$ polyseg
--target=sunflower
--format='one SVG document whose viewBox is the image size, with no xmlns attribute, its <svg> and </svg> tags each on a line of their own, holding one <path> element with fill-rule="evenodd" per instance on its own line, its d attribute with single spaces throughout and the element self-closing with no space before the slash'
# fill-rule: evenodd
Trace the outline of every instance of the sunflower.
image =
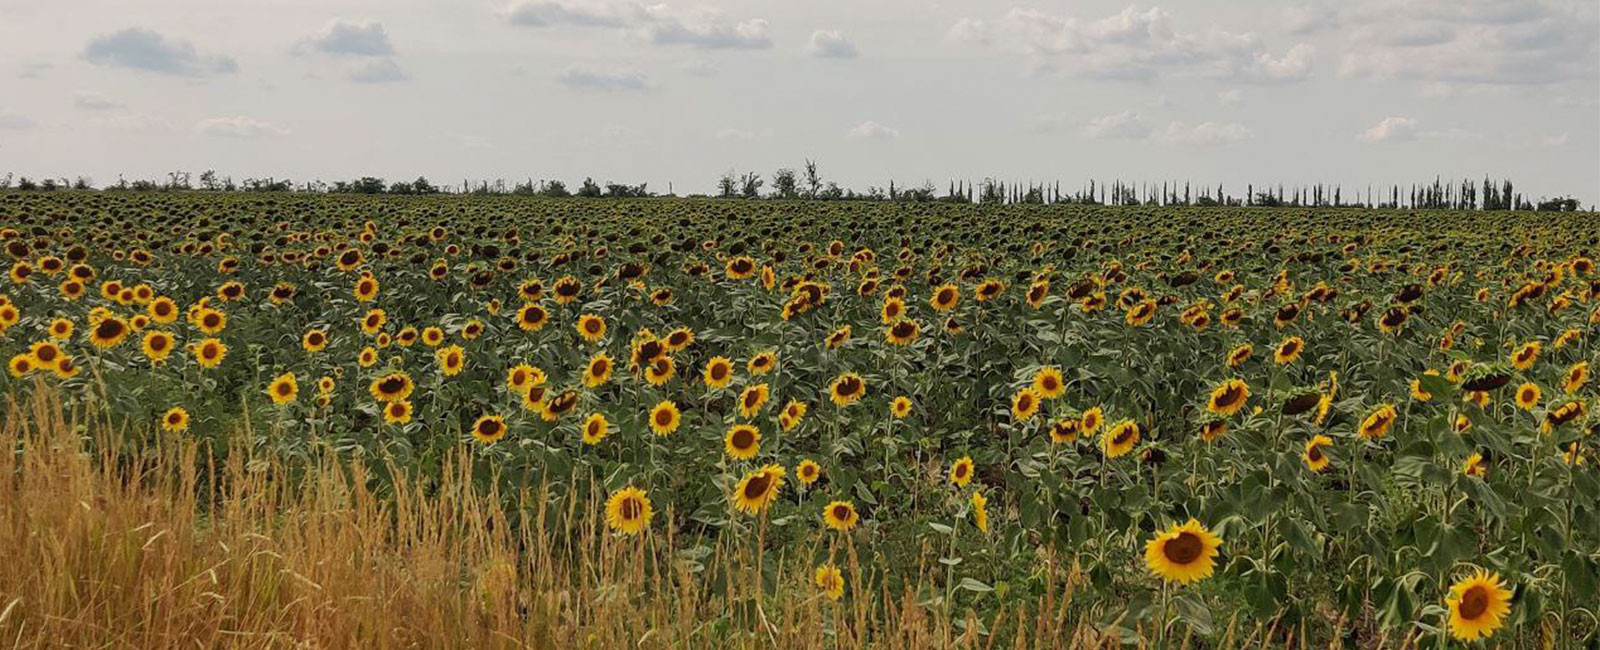
<svg viewBox="0 0 1600 650">
<path fill-rule="evenodd" d="M 1574 394 L 1584 386 L 1587 382 L 1590 374 L 1588 362 L 1580 361 L 1569 367 L 1565 373 L 1563 383 L 1563 391 L 1567 394 Z"/>
<path fill-rule="evenodd" d="M 405 400 L 412 394 L 415 386 L 409 375 L 403 371 L 395 371 L 373 380 L 369 386 L 369 392 L 375 401 L 382 403 L 388 403 Z"/>
<path fill-rule="evenodd" d="M 1587 407 L 1583 401 L 1570 401 L 1547 412 L 1540 431 L 1547 433 L 1572 421 L 1582 417 L 1587 414 Z"/>
<path fill-rule="evenodd" d="M 1239 379 L 1230 379 L 1216 386 L 1211 393 L 1207 405 L 1207 409 L 1220 416 L 1227 417 L 1242 409 L 1250 396 L 1250 389 L 1247 383 Z"/>
<path fill-rule="evenodd" d="M 652 386 L 662 386 L 675 375 L 675 363 L 671 357 L 661 356 L 650 362 L 646 369 L 646 379 Z"/>
<path fill-rule="evenodd" d="M 1223 540 L 1191 517 L 1185 524 L 1174 524 L 1145 544 L 1145 561 L 1148 569 L 1163 580 L 1186 585 L 1206 578 L 1212 575 Z"/>
<path fill-rule="evenodd" d="M 1360 437 L 1366 440 L 1375 440 L 1387 434 L 1397 417 L 1395 406 L 1388 404 L 1381 404 L 1362 421 L 1357 432 Z"/>
<path fill-rule="evenodd" d="M 566 390 L 548 399 L 544 408 L 540 414 L 542 419 L 546 421 L 553 421 L 572 410 L 577 406 L 580 396 L 576 391 Z"/>
<path fill-rule="evenodd" d="M 1133 327 L 1141 327 L 1149 323 L 1154 317 L 1156 310 L 1156 302 L 1147 300 L 1134 306 L 1127 311 L 1125 315 L 1125 321 L 1128 326 Z"/>
<path fill-rule="evenodd" d="M 592 356 L 586 365 L 582 379 L 585 386 L 589 388 L 597 388 L 609 381 L 614 367 L 614 363 L 610 356 L 602 352 Z"/>
<path fill-rule="evenodd" d="M 413 326 L 408 326 L 401 329 L 397 334 L 394 341 L 402 347 L 409 347 L 415 344 L 419 337 L 419 332 L 417 328 Z"/>
<path fill-rule="evenodd" d="M 769 350 L 758 353 L 751 357 L 747 363 L 747 370 L 754 375 L 764 375 L 769 373 L 775 369 L 777 361 L 776 352 Z"/>
<path fill-rule="evenodd" d="M 111 315 L 93 324 L 89 331 L 89 337 L 92 344 L 96 347 L 102 349 L 108 349 L 114 347 L 120 343 L 130 334 L 131 330 L 127 322 L 119 317 Z"/>
<path fill-rule="evenodd" d="M 991 279 L 987 279 L 980 283 L 975 291 L 975 299 L 981 302 L 985 302 L 998 297 L 1005 287 L 1004 283 L 998 280 Z"/>
<path fill-rule="evenodd" d="M 1104 431 L 1101 435 L 1100 445 L 1103 452 L 1109 458 L 1117 458 L 1130 453 L 1140 440 L 1140 427 L 1136 422 L 1130 419 L 1124 419 Z"/>
<path fill-rule="evenodd" d="M 482 444 L 493 444 L 505 436 L 507 429 L 503 417 L 498 415 L 482 415 L 473 424 L 471 430 L 472 437 Z"/>
<path fill-rule="evenodd" d="M 817 567 L 814 572 L 813 581 L 816 587 L 831 600 L 837 601 L 842 598 L 845 588 L 845 580 L 841 571 L 836 567 L 830 564 L 826 564 Z"/>
<path fill-rule="evenodd" d="M 175 302 L 170 298 L 163 296 L 153 299 L 146 307 L 146 311 L 151 318 L 158 323 L 169 324 L 176 321 L 178 316 L 178 308 Z"/>
<path fill-rule="evenodd" d="M 382 309 L 375 308 L 368 311 L 363 317 L 361 321 L 361 328 L 364 333 L 370 336 L 375 335 L 382 330 L 387 321 L 386 312 Z"/>
<path fill-rule="evenodd" d="M 142 351 L 146 358 L 154 364 L 160 364 L 170 355 L 175 346 L 175 338 L 169 333 L 158 330 L 150 330 L 144 333 L 141 346 Z"/>
<path fill-rule="evenodd" d="M 372 276 L 363 276 L 357 281 L 353 290 L 353 294 L 356 300 L 360 302 L 370 302 L 376 298 L 380 287 L 378 280 Z"/>
<path fill-rule="evenodd" d="M 669 435 L 678 429 L 681 421 L 681 413 L 678 407 L 672 401 L 664 400 L 654 406 L 651 410 L 649 416 L 650 427 L 656 435 L 661 436 Z"/>
<path fill-rule="evenodd" d="M 960 295 L 960 290 L 956 285 L 950 284 L 946 284 L 937 288 L 930 298 L 929 303 L 937 312 L 946 312 L 956 307 L 959 301 Z"/>
<path fill-rule="evenodd" d="M 595 413 L 588 416 L 583 423 L 582 432 L 582 441 L 589 445 L 596 445 L 603 441 L 609 432 L 609 423 L 603 414 Z"/>
<path fill-rule="evenodd" d="M 478 338 L 483 332 L 486 326 L 481 320 L 473 319 L 466 322 L 462 327 L 459 332 L 462 339 L 470 341 Z"/>
<path fill-rule="evenodd" d="M 725 267 L 725 272 L 729 279 L 736 280 L 742 280 L 751 277 L 755 272 L 757 267 L 755 263 L 750 257 L 741 255 L 733 258 L 728 261 Z"/>
<path fill-rule="evenodd" d="M 761 435 L 759 430 L 754 426 L 746 424 L 736 424 L 729 428 L 725 436 L 725 451 L 731 457 L 738 460 L 748 460 L 759 453 L 760 439 Z"/>
<path fill-rule="evenodd" d="M 318 329 L 314 329 L 306 331 L 302 338 L 302 346 L 304 350 L 310 353 L 314 353 L 319 352 L 326 348 L 328 341 L 328 337 L 326 331 Z"/>
<path fill-rule="evenodd" d="M 594 314 L 586 313 L 580 316 L 575 326 L 578 332 L 583 339 L 590 342 L 598 342 L 604 337 L 607 327 L 605 320 L 601 317 Z"/>
<path fill-rule="evenodd" d="M 647 530 L 653 516 L 653 508 L 646 492 L 638 488 L 630 486 L 611 494 L 606 503 L 606 523 L 612 531 L 630 536 L 636 536 Z"/>
<path fill-rule="evenodd" d="M 48 331 L 51 338 L 64 341 L 70 338 L 75 329 L 73 322 L 66 318 L 56 318 L 51 323 Z"/>
<path fill-rule="evenodd" d="M 508 390 L 519 394 L 524 393 L 531 387 L 544 384 L 547 378 L 543 371 L 526 363 L 522 363 L 512 367 L 507 373 L 506 383 Z"/>
<path fill-rule="evenodd" d="M 358 355 L 358 363 L 361 367 L 366 368 L 373 366 L 377 362 L 378 356 L 377 350 L 371 346 L 367 346 L 362 349 Z"/>
<path fill-rule="evenodd" d="M 807 459 L 797 464 L 795 470 L 796 477 L 802 485 L 810 485 L 816 482 L 820 478 L 821 472 L 821 467 L 814 461 Z"/>
<path fill-rule="evenodd" d="M 1053 444 L 1069 444 L 1076 441 L 1082 424 L 1078 418 L 1067 417 L 1058 420 L 1050 426 L 1050 437 Z"/>
<path fill-rule="evenodd" d="M 669 353 L 680 351 L 692 345 L 695 340 L 694 332 L 688 328 L 680 327 L 671 331 L 661 340 L 664 348 Z"/>
<path fill-rule="evenodd" d="M 785 471 L 780 465 L 769 464 L 744 476 L 736 486 L 733 497 L 735 508 L 750 515 L 762 512 L 775 500 L 784 481 Z"/>
<path fill-rule="evenodd" d="M 1541 351 L 1541 345 L 1538 341 L 1533 341 L 1522 344 L 1511 356 L 1509 360 L 1516 369 L 1520 371 L 1527 371 L 1537 360 Z"/>
<path fill-rule="evenodd" d="M 747 418 L 754 417 L 769 400 L 769 386 L 765 382 L 748 387 L 742 391 L 739 400 L 739 411 L 741 416 Z"/>
<path fill-rule="evenodd" d="M 407 400 L 402 399 L 389 402 L 383 405 L 383 418 L 385 422 L 389 424 L 402 425 L 408 423 L 412 419 L 413 409 L 412 404 Z"/>
<path fill-rule="evenodd" d="M 961 487 L 965 487 L 972 479 L 974 475 L 974 463 L 970 457 L 964 456 L 953 463 L 949 472 L 949 479 L 954 486 Z"/>
<path fill-rule="evenodd" d="M 800 424 L 808 410 L 808 406 L 806 403 L 791 399 L 786 405 L 784 409 L 779 416 L 780 424 L 784 432 L 791 431 Z"/>
<path fill-rule="evenodd" d="M 1030 388 L 1024 388 L 1015 393 L 1011 401 L 1011 414 L 1014 421 L 1025 421 L 1030 419 L 1038 412 L 1040 401 L 1038 394 Z"/>
<path fill-rule="evenodd" d="M 725 387 L 730 383 L 733 377 L 733 365 L 731 359 L 721 356 L 715 356 L 708 361 L 703 372 L 703 379 L 708 388 L 715 390 Z"/>
<path fill-rule="evenodd" d="M 1227 356 L 1227 365 L 1235 368 L 1244 364 L 1253 356 L 1253 347 L 1250 343 L 1245 343 L 1233 349 Z"/>
<path fill-rule="evenodd" d="M 203 368 L 210 369 L 216 368 L 225 358 L 227 354 L 227 345 L 215 338 L 207 338 L 191 345 L 190 350 L 192 355 Z"/>
<path fill-rule="evenodd" d="M 1083 435 L 1093 435 L 1097 433 L 1103 423 L 1104 419 L 1103 410 L 1097 406 L 1084 411 L 1081 417 L 1081 423 L 1080 430 Z"/>
<path fill-rule="evenodd" d="M 823 507 L 822 518 L 827 526 L 839 532 L 849 532 L 858 523 L 859 515 L 852 503 L 848 501 L 834 501 Z"/>
<path fill-rule="evenodd" d="M 1025 296 L 1025 300 L 1031 308 L 1038 309 L 1049 295 L 1050 283 L 1048 279 L 1041 278 L 1031 284 Z M 1101 306 L 1104 302 L 1104 295 L 1100 296 Z M 1088 302 L 1093 296 L 1083 299 Z M 1090 311 L 1086 307 L 1084 311 Z"/>
<path fill-rule="evenodd" d="M 841 407 L 847 406 L 856 402 L 864 395 L 866 388 L 865 381 L 856 373 L 846 373 L 838 376 L 831 384 L 829 389 L 831 401 Z"/>
<path fill-rule="evenodd" d="M 897 396 L 891 401 L 890 408 L 891 415 L 898 419 L 902 419 L 911 413 L 913 407 L 913 403 L 908 397 L 902 396 Z"/>
<path fill-rule="evenodd" d="M 20 353 L 13 356 L 8 363 L 8 371 L 14 377 L 19 378 L 23 377 L 32 372 L 36 369 L 36 365 L 30 354 L 24 353 Z"/>
<path fill-rule="evenodd" d="M 1588 460 L 1586 455 L 1583 454 L 1577 442 L 1572 442 L 1563 450 L 1563 463 L 1570 467 L 1580 467 L 1586 464 Z"/>
<path fill-rule="evenodd" d="M 28 354 L 32 357 L 37 367 L 46 370 L 54 371 L 60 362 L 66 355 L 58 343 L 52 340 L 44 340 L 33 343 L 30 347 Z"/>
<path fill-rule="evenodd" d="M 895 345 L 907 345 L 916 340 L 920 331 L 920 326 L 913 320 L 906 318 L 901 318 L 885 330 L 885 337 L 888 342 Z"/>
<path fill-rule="evenodd" d="M 1479 569 L 1470 575 L 1454 583 L 1445 599 L 1446 608 L 1449 612 L 1448 627 L 1450 634 L 1458 640 L 1469 641 L 1489 638 L 1504 624 L 1503 618 L 1510 612 L 1511 591 L 1505 587 L 1497 573 Z"/>
<path fill-rule="evenodd" d="M 1424 389 L 1420 379 L 1412 379 L 1410 382 L 1410 394 L 1413 400 L 1420 402 L 1427 402 L 1433 400 L 1433 394 Z"/>
<path fill-rule="evenodd" d="M 532 332 L 542 329 L 548 320 L 548 312 L 541 305 L 534 303 L 528 303 L 519 308 L 516 315 L 518 325 L 523 331 Z"/>
<path fill-rule="evenodd" d="M 1319 434 L 1314 436 L 1306 443 L 1303 455 L 1303 459 L 1308 468 L 1314 472 L 1322 472 L 1330 465 L 1331 460 L 1321 448 L 1333 445 L 1333 440 L 1327 436 Z"/>
<path fill-rule="evenodd" d="M 298 393 L 298 384 L 294 373 L 285 373 L 275 378 L 269 385 L 266 391 L 274 404 L 282 406 L 294 402 Z"/>
<path fill-rule="evenodd" d="M 1484 459 L 1480 453 L 1473 453 L 1462 463 L 1461 470 L 1463 475 L 1481 477 L 1486 476 L 1488 469 Z"/>
<path fill-rule="evenodd" d="M 335 388 L 335 381 L 333 377 L 325 375 L 318 379 L 316 383 L 319 394 L 331 394 Z"/>
<path fill-rule="evenodd" d="M 163 430 L 175 433 L 182 432 L 188 429 L 190 421 L 190 415 L 184 408 L 175 406 L 168 409 L 162 416 L 160 421 L 160 425 Z"/>
<path fill-rule="evenodd" d="M 987 533 L 989 528 L 988 524 L 989 520 L 987 508 L 986 508 L 988 501 L 980 490 L 975 490 L 972 494 L 970 500 L 973 510 L 975 521 L 975 525 L 980 532 Z"/>
<path fill-rule="evenodd" d="M 465 362 L 464 351 L 459 345 L 452 345 L 441 348 L 436 351 L 436 357 L 442 374 L 446 376 L 455 376 L 463 370 Z"/>
<path fill-rule="evenodd" d="M 1229 426 L 1226 420 L 1218 419 L 1211 419 L 1202 423 L 1199 435 L 1204 442 L 1211 443 L 1219 439 L 1228 432 Z"/>
<path fill-rule="evenodd" d="M 443 343 L 445 336 L 444 332 L 440 327 L 425 327 L 422 331 L 422 342 L 429 347 L 437 347 Z"/>
<path fill-rule="evenodd" d="M 1274 352 L 1274 360 L 1277 364 L 1282 365 L 1293 363 L 1300 355 L 1303 351 L 1304 346 L 1304 342 L 1299 336 L 1291 336 L 1279 343 Z"/>
<path fill-rule="evenodd" d="M 851 337 L 851 326 L 845 325 L 832 332 L 825 340 L 825 346 L 831 350 L 836 350 L 848 342 Z"/>
<path fill-rule="evenodd" d="M 196 315 L 193 320 L 193 325 L 203 333 L 214 334 L 221 332 L 226 327 L 227 318 L 225 313 L 215 309 L 203 308 Z"/>
<path fill-rule="evenodd" d="M 1537 406 L 1542 396 L 1542 392 L 1539 386 L 1531 382 L 1525 382 L 1517 388 L 1515 395 L 1515 401 L 1518 406 L 1524 410 L 1530 411 Z"/>
<path fill-rule="evenodd" d="M 902 299 L 886 296 L 880 309 L 880 319 L 883 324 L 888 325 L 894 323 L 903 317 L 905 310 L 904 302 Z"/>
</svg>

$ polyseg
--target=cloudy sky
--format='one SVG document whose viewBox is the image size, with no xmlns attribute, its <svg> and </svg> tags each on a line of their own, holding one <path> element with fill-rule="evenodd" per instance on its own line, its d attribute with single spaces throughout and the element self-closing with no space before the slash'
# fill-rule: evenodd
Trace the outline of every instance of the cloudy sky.
<svg viewBox="0 0 1600 650">
<path fill-rule="evenodd" d="M 1600 8 L 1595 0 L 1342 0 L 1299 4 L 1279 0 L 1018 2 L 1007 0 L 270 0 L 189 1 L 171 0 L 0 0 L 0 173 L 92 177 L 97 183 L 212 168 L 225 175 L 337 179 L 369 174 L 393 178 L 561 178 L 648 182 L 653 190 L 708 191 L 725 170 L 769 172 L 815 158 L 825 176 L 855 187 L 965 178 L 1050 179 L 1072 188 L 1086 179 L 1189 180 L 1205 184 L 1340 182 L 1350 188 L 1394 181 L 1510 175 L 1529 194 L 1574 193 L 1588 204 L 1600 199 Z"/>
</svg>

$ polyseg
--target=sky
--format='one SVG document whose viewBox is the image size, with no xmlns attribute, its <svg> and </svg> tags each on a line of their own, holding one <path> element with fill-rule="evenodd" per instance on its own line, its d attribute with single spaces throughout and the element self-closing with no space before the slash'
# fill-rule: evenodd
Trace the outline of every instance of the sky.
<svg viewBox="0 0 1600 650">
<path fill-rule="evenodd" d="M 723 172 L 763 174 L 815 160 L 823 177 L 854 188 L 993 177 L 1077 187 L 1091 179 L 1192 182 L 1241 194 L 1244 185 L 1330 183 L 1361 193 L 1370 185 L 1454 178 L 1511 177 L 1529 196 L 1572 194 L 1588 205 L 1600 200 L 1600 3 L 1595 0 L 1225 0 L 1022 2 L 1007 0 L 393 0 L 74 0 L 0 0 L 0 174 L 90 178 L 98 184 L 213 169 L 223 176 L 337 180 L 369 175 L 398 180 L 424 175 L 438 184 L 489 178 L 647 183 L 653 191 L 710 192 Z"/>
</svg>

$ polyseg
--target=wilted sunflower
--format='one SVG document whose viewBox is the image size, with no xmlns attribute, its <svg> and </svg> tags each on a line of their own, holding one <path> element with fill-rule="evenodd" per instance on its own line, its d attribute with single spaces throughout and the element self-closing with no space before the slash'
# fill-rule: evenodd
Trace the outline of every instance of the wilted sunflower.
<svg viewBox="0 0 1600 650">
<path fill-rule="evenodd" d="M 816 482 L 820 478 L 821 468 L 816 462 L 806 459 L 797 464 L 795 471 L 796 477 L 802 485 L 810 485 Z"/>
<path fill-rule="evenodd" d="M 1515 401 L 1518 406 L 1526 411 L 1532 411 L 1539 403 L 1542 396 L 1542 391 L 1538 385 L 1532 382 L 1525 382 L 1517 388 L 1515 395 Z"/>
<path fill-rule="evenodd" d="M 295 401 L 298 391 L 297 379 L 293 373 L 285 373 L 275 378 L 269 385 L 266 391 L 275 405 L 286 405 Z"/>
<path fill-rule="evenodd" d="M 1590 374 L 1588 362 L 1581 361 L 1574 364 L 1568 368 L 1564 375 L 1563 384 L 1563 391 L 1567 394 L 1574 394 L 1584 386 L 1587 382 Z"/>
<path fill-rule="evenodd" d="M 777 360 L 777 356 L 774 351 L 768 350 L 759 353 L 751 357 L 747 363 L 747 370 L 754 375 L 764 375 L 770 373 L 776 366 Z"/>
<path fill-rule="evenodd" d="M 954 486 L 961 487 L 966 486 L 972 479 L 974 475 L 974 463 L 970 457 L 964 456 L 953 463 L 949 472 L 949 479 Z"/>
<path fill-rule="evenodd" d="M 1331 460 L 1321 448 L 1333 445 L 1333 440 L 1327 436 L 1319 434 L 1314 436 L 1306 443 L 1303 455 L 1303 459 L 1308 468 L 1314 472 L 1322 472 L 1330 465 Z"/>
<path fill-rule="evenodd" d="M 1223 540 L 1192 518 L 1183 524 L 1174 524 L 1145 544 L 1145 563 L 1151 572 L 1166 581 L 1185 585 L 1210 577 L 1214 570 L 1216 558 Z"/>
<path fill-rule="evenodd" d="M 614 363 L 610 356 L 602 352 L 592 356 L 586 365 L 582 379 L 585 386 L 591 388 L 599 387 L 609 381 L 614 367 Z"/>
<path fill-rule="evenodd" d="M 1101 435 L 1100 447 L 1108 458 L 1117 458 L 1130 453 L 1140 440 L 1140 426 L 1131 419 L 1124 419 L 1106 429 Z"/>
<path fill-rule="evenodd" d="M 837 601 L 842 598 L 845 588 L 845 581 L 842 572 L 836 567 L 830 564 L 826 564 L 817 567 L 813 576 L 813 581 L 816 587 L 831 600 Z"/>
<path fill-rule="evenodd" d="M 678 429 L 681 419 L 681 414 L 677 406 L 672 401 L 664 400 L 652 407 L 649 416 L 650 426 L 656 435 L 661 436 L 669 435 Z"/>
<path fill-rule="evenodd" d="M 866 388 L 865 381 L 856 373 L 846 373 L 838 376 L 832 383 L 829 390 L 831 401 L 841 407 L 847 406 L 856 402 L 864 395 Z"/>
<path fill-rule="evenodd" d="M 1381 404 L 1362 421 L 1357 432 L 1360 437 L 1367 440 L 1375 440 L 1387 434 L 1397 417 L 1395 406 L 1388 404 Z"/>
<path fill-rule="evenodd" d="M 1253 345 L 1246 343 L 1234 348 L 1228 355 L 1226 364 L 1230 367 L 1237 367 L 1247 362 L 1253 356 Z"/>
<path fill-rule="evenodd" d="M 1541 425 L 1541 431 L 1547 433 L 1584 416 L 1588 412 L 1584 401 L 1579 400 L 1573 400 L 1548 411 Z"/>
<path fill-rule="evenodd" d="M 975 526 L 979 529 L 980 532 L 987 533 L 989 526 L 989 518 L 987 507 L 988 500 L 983 494 L 981 490 L 975 490 L 970 497 L 970 502 L 973 510 Z"/>
<path fill-rule="evenodd" d="M 1053 422 L 1050 429 L 1050 437 L 1053 444 L 1069 444 L 1075 441 L 1081 428 L 1081 421 L 1074 417 L 1066 417 Z"/>
<path fill-rule="evenodd" d="M 765 511 L 775 499 L 784 482 L 785 470 L 780 465 L 770 464 L 750 473 L 740 480 L 735 489 L 733 497 L 735 507 L 742 512 L 753 514 Z"/>
<path fill-rule="evenodd" d="M 596 445 L 603 441 L 609 432 L 609 423 L 603 414 L 593 413 L 586 418 L 582 426 L 582 442 L 589 445 Z"/>
<path fill-rule="evenodd" d="M 1209 443 L 1213 442 L 1225 435 L 1229 428 L 1227 421 L 1220 419 L 1211 419 L 1202 423 L 1200 431 L 1200 436 L 1203 441 Z"/>
<path fill-rule="evenodd" d="M 851 328 L 848 324 L 834 331 L 825 339 L 825 344 L 828 349 L 835 350 L 844 345 L 851 337 Z"/>
<path fill-rule="evenodd" d="M 1451 635 L 1457 640 L 1472 641 L 1491 637 L 1503 624 L 1503 620 L 1510 610 L 1511 591 L 1505 587 L 1497 573 L 1478 569 L 1469 576 L 1454 583 L 1445 599 L 1446 607 L 1449 613 L 1448 628 Z"/>
<path fill-rule="evenodd" d="M 612 494 L 608 499 L 606 505 L 606 521 L 611 530 L 625 535 L 634 536 L 647 530 L 653 516 L 652 504 L 645 491 L 629 486 Z"/>
<path fill-rule="evenodd" d="M 1250 395 L 1249 385 L 1240 379 L 1230 379 L 1220 384 L 1211 392 L 1206 408 L 1213 413 L 1224 417 L 1232 415 L 1244 407 Z"/>
<path fill-rule="evenodd" d="M 189 428 L 190 420 L 189 414 L 184 408 L 175 406 L 168 409 L 161 418 L 160 423 L 161 428 L 166 431 L 176 433 L 185 431 Z"/>
<path fill-rule="evenodd" d="M 1061 370 L 1053 366 L 1047 366 L 1039 369 L 1035 374 L 1032 381 L 1032 389 L 1040 398 L 1049 400 L 1058 398 L 1065 393 L 1065 383 Z"/>
<path fill-rule="evenodd" d="M 1039 411 L 1040 400 L 1039 395 L 1030 388 L 1024 388 L 1015 393 L 1011 401 L 1011 415 L 1014 421 L 1025 421 L 1030 419 Z"/>
<path fill-rule="evenodd" d="M 498 415 L 482 415 L 474 422 L 471 428 L 471 436 L 482 444 L 493 444 L 505 436 L 507 429 L 503 417 Z"/>
<path fill-rule="evenodd" d="M 759 430 L 754 426 L 746 424 L 736 424 L 729 428 L 725 435 L 725 452 L 731 457 L 738 460 L 748 460 L 759 453 L 760 439 L 761 435 Z"/>
<path fill-rule="evenodd" d="M 823 507 L 822 518 L 827 526 L 839 532 L 849 532 L 858 523 L 859 515 L 852 503 L 848 501 L 834 501 Z"/>
<path fill-rule="evenodd" d="M 1304 342 L 1299 336 L 1291 336 L 1279 343 L 1274 352 L 1274 360 L 1277 364 L 1282 365 L 1291 363 L 1298 359 L 1304 348 Z"/>
<path fill-rule="evenodd" d="M 605 320 L 598 315 L 586 313 L 580 316 L 575 326 L 578 332 L 583 339 L 590 342 L 598 342 L 604 337 L 607 327 Z"/>
</svg>

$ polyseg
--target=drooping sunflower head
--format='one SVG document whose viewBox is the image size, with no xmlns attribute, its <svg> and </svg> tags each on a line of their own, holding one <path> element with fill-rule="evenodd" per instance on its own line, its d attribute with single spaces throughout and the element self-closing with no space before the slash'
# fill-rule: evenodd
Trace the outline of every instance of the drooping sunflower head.
<svg viewBox="0 0 1600 650">
<path fill-rule="evenodd" d="M 1253 347 L 1250 343 L 1245 343 L 1233 349 L 1229 354 L 1227 358 L 1227 365 L 1230 367 L 1237 367 L 1242 365 L 1248 361 L 1253 355 Z"/>
<path fill-rule="evenodd" d="M 1222 419 L 1211 419 L 1203 422 L 1200 429 L 1200 437 L 1204 442 L 1211 443 L 1223 437 L 1227 432 L 1229 428 L 1227 421 Z"/>
<path fill-rule="evenodd" d="M 1124 419 L 1106 429 L 1101 435 L 1101 449 L 1108 458 L 1116 458 L 1126 455 L 1131 452 L 1140 440 L 1140 426 L 1133 419 Z"/>
<path fill-rule="evenodd" d="M 1166 581 L 1187 584 L 1202 580 L 1212 575 L 1216 559 L 1223 540 L 1193 518 L 1182 525 L 1175 524 L 1146 543 L 1145 556 L 1147 568 L 1154 574 Z"/>
<path fill-rule="evenodd" d="M 1077 417 L 1064 417 L 1052 423 L 1049 435 L 1053 444 L 1069 444 L 1076 441 L 1081 430 L 1081 420 Z"/>
<path fill-rule="evenodd" d="M 474 422 L 471 428 L 471 434 L 474 439 L 483 444 L 493 444 L 505 436 L 507 429 L 503 417 L 498 415 L 482 415 Z"/>
<path fill-rule="evenodd" d="M 851 338 L 851 328 L 848 324 L 835 330 L 826 338 L 825 343 L 826 347 L 831 350 L 836 350 L 845 344 Z"/>
<path fill-rule="evenodd" d="M 1368 440 L 1375 440 L 1387 434 L 1397 417 L 1395 406 L 1388 404 L 1381 404 L 1364 419 L 1358 428 L 1358 435 L 1362 438 Z"/>
<path fill-rule="evenodd" d="M 1325 435 L 1318 434 L 1313 436 L 1306 444 L 1303 455 L 1303 459 L 1308 468 L 1314 472 L 1322 472 L 1330 465 L 1331 460 L 1323 449 L 1333 444 L 1333 440 Z"/>
<path fill-rule="evenodd" d="M 1304 346 L 1304 342 L 1299 336 L 1292 336 L 1281 341 L 1274 351 L 1274 361 L 1280 365 L 1288 364 L 1297 360 L 1303 351 Z"/>
<path fill-rule="evenodd" d="M 755 514 L 765 511 L 775 499 L 783 483 L 786 472 L 781 466 L 773 464 L 765 466 L 746 475 L 736 486 L 733 497 L 736 508 L 749 514 Z"/>
<path fill-rule="evenodd" d="M 1242 409 L 1250 397 L 1250 391 L 1248 384 L 1239 379 L 1230 379 L 1216 386 L 1211 393 L 1206 408 L 1213 413 L 1225 417 L 1233 414 Z"/>
<path fill-rule="evenodd" d="M 369 387 L 369 392 L 375 401 L 382 403 L 388 403 L 405 400 L 410 396 L 414 389 L 414 383 L 408 374 L 403 371 L 394 371 L 373 380 Z"/>
</svg>

